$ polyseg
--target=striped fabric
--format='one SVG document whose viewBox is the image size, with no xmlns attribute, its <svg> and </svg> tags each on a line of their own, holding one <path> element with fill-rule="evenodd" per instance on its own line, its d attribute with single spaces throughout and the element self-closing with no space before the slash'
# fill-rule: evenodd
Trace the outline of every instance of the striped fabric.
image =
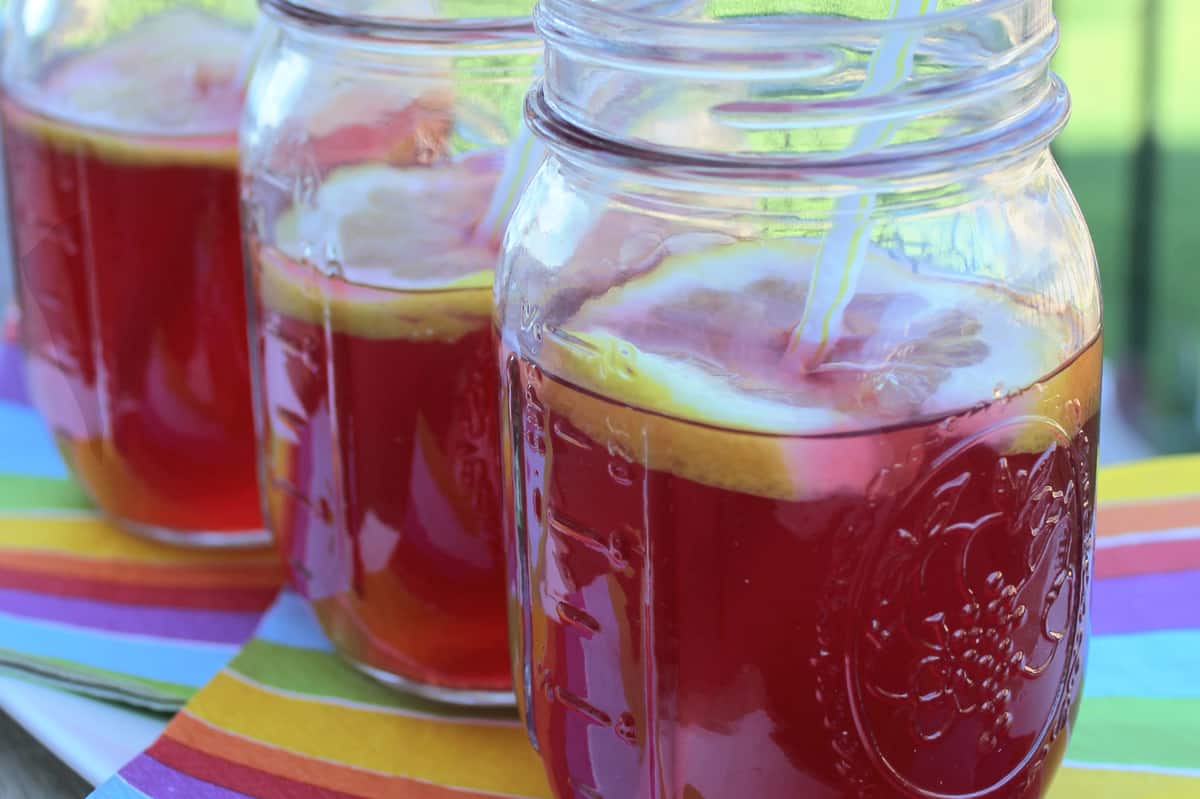
<svg viewBox="0 0 1200 799">
<path fill-rule="evenodd" d="M 514 720 L 500 716 L 470 718 L 387 691 L 345 666 L 335 656 L 303 602 L 284 592 L 242 652 L 174 719 L 157 743 L 93 795 L 99 799 L 159 799 L 182 796 L 210 799 L 349 799 L 354 796 L 399 799 L 462 799 L 466 797 L 549 797 L 540 768 Z M 1200 457 L 1164 459 L 1106 470 L 1100 478 L 1099 548 L 1094 599 L 1094 636 L 1080 723 L 1049 799 L 1196 799 L 1200 791 Z"/>
<path fill-rule="evenodd" d="M 460 799 L 501 796 L 540 797 L 549 796 L 536 758 L 511 712 L 472 715 L 398 694 L 350 669 L 334 654 L 303 601 L 286 591 L 267 615 L 254 640 L 171 722 L 161 739 L 95 793 L 94 797 L 201 797 L 215 799 L 258 797 L 262 799 L 380 797 L 404 799 Z"/>
<path fill-rule="evenodd" d="M 66 476 L 49 440 L 22 399 L 12 351 L 0 348 L 0 510 L 0 661 L 80 690 L 159 708 L 172 707 L 201 687 L 153 746 L 93 794 L 100 799 L 354 799 L 469 799 L 549 796 L 539 765 L 512 715 L 470 716 L 392 693 L 347 667 L 335 656 L 304 603 L 285 591 L 263 617 L 279 576 L 269 554 L 210 555 L 167 549 L 122 535 L 99 521 Z M 1102 473 L 1093 641 L 1080 723 L 1049 799 L 1194 799 L 1200 792 L 1200 456 L 1191 456 L 1111 468 Z M 224 666 L 243 638 L 254 637 Z"/>
<path fill-rule="evenodd" d="M 127 536 L 99 519 L 85 496 L 70 482 L 52 440 L 25 400 L 16 349 L 0 344 L 0 667 L 84 693 L 155 710 L 174 711 L 221 669 L 250 635 L 277 592 L 281 574 L 272 552 L 226 554 L 179 550 Z"/>
</svg>

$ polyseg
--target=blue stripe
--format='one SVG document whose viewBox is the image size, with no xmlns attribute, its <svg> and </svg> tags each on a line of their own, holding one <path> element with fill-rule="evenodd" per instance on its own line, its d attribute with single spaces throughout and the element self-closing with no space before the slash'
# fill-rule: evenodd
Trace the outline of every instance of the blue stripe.
<svg viewBox="0 0 1200 799">
<path fill-rule="evenodd" d="M 0 613 L 0 645 L 9 650 L 34 656 L 56 658 L 134 677 L 197 687 L 201 686 L 214 676 L 237 651 L 234 645 L 199 644 L 159 638 L 129 636 L 18 617 Z"/>
<path fill-rule="evenodd" d="M 255 634 L 255 638 L 274 643 L 300 648 L 333 652 L 333 647 L 323 632 L 317 619 L 306 601 L 291 590 L 283 590 L 271 608 L 266 614 Z"/>
<path fill-rule="evenodd" d="M 1084 687 L 1084 697 L 1138 697 L 1162 699 L 1200 699 L 1200 630 L 1184 630 L 1094 637 L 1091 642 L 1088 667 Z"/>
<path fill-rule="evenodd" d="M 0 473 L 12 473 L 38 477 L 62 478 L 67 476 L 67 471 L 52 439 L 37 413 L 28 407 L 0 401 Z"/>
<path fill-rule="evenodd" d="M 89 795 L 88 799 L 154 799 L 147 794 L 130 785 L 122 776 L 116 775 L 104 783 Z"/>
</svg>

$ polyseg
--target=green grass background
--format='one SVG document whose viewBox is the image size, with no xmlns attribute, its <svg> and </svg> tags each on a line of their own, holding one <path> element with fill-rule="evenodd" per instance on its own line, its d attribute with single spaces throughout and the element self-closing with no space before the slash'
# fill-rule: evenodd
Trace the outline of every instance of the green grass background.
<svg viewBox="0 0 1200 799">
<path fill-rule="evenodd" d="M 1139 381 L 1145 400 L 1135 421 L 1162 449 L 1176 450 L 1200 447 L 1200 271 L 1195 256 L 1200 248 L 1200 3 L 1195 0 L 1159 0 L 1158 49 L 1153 53 L 1158 73 L 1156 102 L 1150 108 L 1143 91 L 1145 0 L 1054 0 L 1062 28 L 1062 43 L 1054 65 L 1066 80 L 1074 101 L 1071 121 L 1054 148 L 1087 217 L 1100 262 L 1105 298 L 1108 353 L 1122 363 L 1142 363 Z M 1150 262 L 1131 262 L 1134 151 L 1149 119 L 1160 147 Z M 1145 352 L 1131 352 L 1130 317 L 1135 298 L 1129 293 L 1133 270 L 1149 270 L 1152 285 L 1148 298 L 1149 339 Z"/>
</svg>

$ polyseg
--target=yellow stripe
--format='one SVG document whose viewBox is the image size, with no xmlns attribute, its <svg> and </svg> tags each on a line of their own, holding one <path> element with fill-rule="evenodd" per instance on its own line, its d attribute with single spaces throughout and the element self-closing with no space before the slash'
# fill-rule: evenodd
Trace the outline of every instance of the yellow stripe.
<svg viewBox="0 0 1200 799">
<path fill-rule="evenodd" d="M 1200 495 L 1200 454 L 1162 457 L 1104 468 L 1100 472 L 1097 485 L 1099 501 L 1104 504 L 1193 495 Z"/>
<path fill-rule="evenodd" d="M 13 515 L 0 515 L 0 549 L 19 549 L 44 552 L 66 553 L 100 559 L 114 559 L 145 563 L 180 565 L 244 564 L 250 562 L 268 562 L 276 557 L 272 550 L 218 551 L 172 547 L 127 534 L 101 519 L 87 518 L 29 516 Z"/>
<path fill-rule="evenodd" d="M 1055 778 L 1045 799 L 1192 799 L 1200 795 L 1200 778 L 1143 772 L 1096 769 L 1062 768 Z"/>
<path fill-rule="evenodd" d="M 456 719 L 432 720 L 345 706 L 329 702 L 285 696 L 222 672 L 189 703 L 188 710 L 206 722 L 243 736 L 312 757 L 320 757 L 352 766 L 467 789 L 543 799 L 551 798 L 540 763 L 520 727 L 482 725 Z"/>
</svg>

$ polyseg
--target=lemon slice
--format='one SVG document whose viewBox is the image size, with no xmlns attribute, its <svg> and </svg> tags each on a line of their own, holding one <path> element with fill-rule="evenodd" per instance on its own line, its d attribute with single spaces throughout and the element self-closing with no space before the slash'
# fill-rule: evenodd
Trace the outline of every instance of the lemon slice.
<svg viewBox="0 0 1200 799">
<path fill-rule="evenodd" d="M 474 241 L 473 230 L 485 209 L 496 178 L 498 157 L 486 152 L 455 163 L 435 167 L 406 169 L 376 164 L 340 168 L 328 174 L 311 206 L 289 209 L 277 219 L 274 231 L 278 249 L 260 254 L 262 296 L 271 308 L 319 324 L 327 318 L 336 330 L 373 338 L 454 339 L 490 324 L 493 274 L 496 253 L 487 243 Z"/>
<path fill-rule="evenodd" d="M 71 58 L 52 70 L 34 96 L 28 98 L 16 91 L 6 103 L 6 112 L 13 123 L 66 146 L 82 146 L 114 161 L 189 163 L 235 168 L 237 160 L 237 128 L 244 96 L 238 73 L 244 48 L 248 45 L 247 32 L 208 14 L 181 7 L 155 16 L 96 49 Z"/>
<path fill-rule="evenodd" d="M 546 401 L 591 437 L 647 465 L 710 484 L 761 495 L 794 499 L 849 488 L 860 490 L 882 469 L 905 460 L 926 433 L 921 423 L 1005 397 L 997 413 L 1020 416 L 1025 411 L 1062 414 L 1062 408 L 1041 407 L 1020 391 L 1049 375 L 1078 350 L 1071 315 L 1040 312 L 994 284 L 920 274 L 877 249 L 869 253 L 855 297 L 847 307 L 845 329 L 816 369 L 805 372 L 786 369 L 785 351 L 803 305 L 817 251 L 812 243 L 794 240 L 734 244 L 664 259 L 652 270 L 584 303 L 571 319 L 546 334 L 539 361 L 546 372 L 560 379 L 546 382 Z M 954 431 L 964 435 L 996 420 L 986 412 L 964 415 Z M 1061 379 L 1078 381 L 1077 370 L 1067 370 Z"/>
</svg>

